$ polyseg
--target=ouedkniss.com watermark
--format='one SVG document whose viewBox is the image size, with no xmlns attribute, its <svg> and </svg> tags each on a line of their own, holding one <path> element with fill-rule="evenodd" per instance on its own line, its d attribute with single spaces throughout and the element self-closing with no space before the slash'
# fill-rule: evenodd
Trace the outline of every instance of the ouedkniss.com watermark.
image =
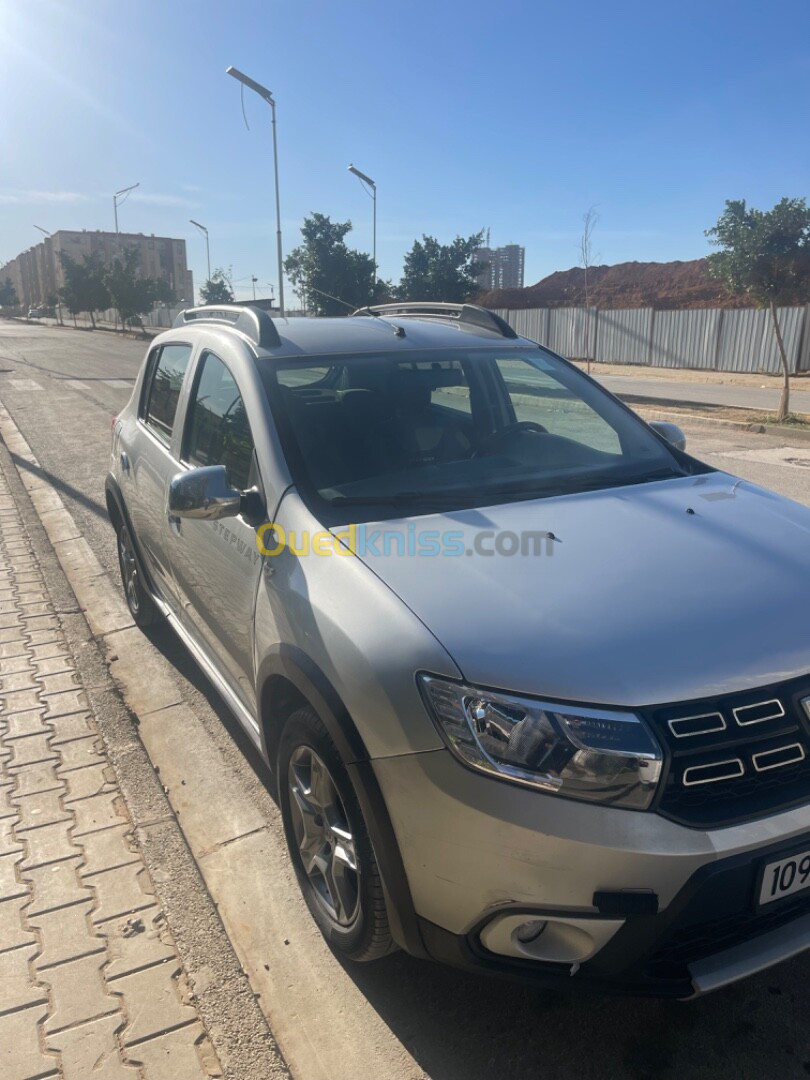
<svg viewBox="0 0 810 1080">
<path fill-rule="evenodd" d="M 349 526 L 335 533 L 325 530 L 315 532 L 286 530 L 276 523 L 267 522 L 256 530 L 256 544 L 260 555 L 273 557 L 288 551 L 297 556 L 368 556 L 453 557 L 471 555 L 487 557 L 553 556 L 555 539 L 553 533 L 537 530 L 504 530 L 478 529 L 471 536 L 460 530 L 438 530 L 422 529 L 411 523 L 406 529 L 388 529 L 361 524 Z"/>
</svg>

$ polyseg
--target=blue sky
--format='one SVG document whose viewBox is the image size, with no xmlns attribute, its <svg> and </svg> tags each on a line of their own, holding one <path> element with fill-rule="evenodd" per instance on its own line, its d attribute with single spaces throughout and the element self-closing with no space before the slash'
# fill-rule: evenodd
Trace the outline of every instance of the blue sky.
<svg viewBox="0 0 810 1080">
<path fill-rule="evenodd" d="M 250 296 L 250 276 L 276 284 L 272 157 L 268 106 L 246 91 L 246 131 L 238 84 L 224 74 L 231 63 L 271 88 L 277 101 L 284 254 L 298 243 L 301 219 L 313 209 L 354 224 L 348 243 L 371 250 L 371 201 L 346 168 L 351 160 L 378 183 L 378 257 L 381 275 L 398 280 L 405 251 L 425 232 L 445 241 L 489 226 L 493 244 L 520 243 L 526 246 L 526 283 L 578 263 L 582 215 L 594 203 L 600 216 L 592 244 L 601 261 L 691 259 L 707 252 L 703 230 L 715 222 L 726 198 L 740 197 L 765 208 L 784 196 L 810 195 L 810 3 L 783 2 L 581 3 L 382 2 L 154 0 L 0 0 L 0 264 L 38 241 L 34 224 L 47 228 L 113 228 L 112 192 L 138 180 L 140 187 L 120 209 L 120 229 L 185 237 L 197 285 L 205 278 L 205 241 L 187 221 L 192 216 L 210 227 L 212 265 L 231 266 L 241 296 Z"/>
</svg>

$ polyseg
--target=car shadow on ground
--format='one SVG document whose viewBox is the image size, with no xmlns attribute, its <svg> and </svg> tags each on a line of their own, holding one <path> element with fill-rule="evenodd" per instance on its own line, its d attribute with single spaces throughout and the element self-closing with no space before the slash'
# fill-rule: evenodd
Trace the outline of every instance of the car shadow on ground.
<svg viewBox="0 0 810 1080">
<path fill-rule="evenodd" d="M 807 960 L 798 959 L 692 1003 L 604 996 L 578 988 L 572 978 L 571 988 L 544 990 L 461 971 L 398 953 L 371 964 L 351 964 L 334 957 L 389 1028 L 431 1080 L 602 1080 L 678 1080 L 685 1075 L 710 1080 L 779 1076 L 780 1080 L 806 1078 L 810 1073 L 810 1025 L 806 1013 Z M 267 793 L 277 803 L 273 774 L 191 655 L 168 626 L 159 624 L 146 631 L 151 642 L 206 701 L 231 736 Z"/>
</svg>

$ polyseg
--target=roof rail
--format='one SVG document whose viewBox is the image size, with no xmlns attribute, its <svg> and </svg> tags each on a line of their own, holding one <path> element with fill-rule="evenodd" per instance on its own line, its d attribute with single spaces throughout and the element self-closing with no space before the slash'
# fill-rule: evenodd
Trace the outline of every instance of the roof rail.
<svg viewBox="0 0 810 1080">
<path fill-rule="evenodd" d="M 358 309 L 353 315 L 371 314 L 376 315 L 450 319 L 469 325 L 496 332 L 507 338 L 514 338 L 518 336 L 514 329 L 502 318 L 493 312 L 480 306 L 464 303 L 459 304 L 442 302 L 404 302 L 378 305 Z"/>
<path fill-rule="evenodd" d="M 246 304 L 212 305 L 188 308 L 181 311 L 175 319 L 173 327 L 178 328 L 197 322 L 228 324 L 244 334 L 261 348 L 273 348 L 281 345 L 281 340 L 272 318 L 262 309 Z"/>
</svg>

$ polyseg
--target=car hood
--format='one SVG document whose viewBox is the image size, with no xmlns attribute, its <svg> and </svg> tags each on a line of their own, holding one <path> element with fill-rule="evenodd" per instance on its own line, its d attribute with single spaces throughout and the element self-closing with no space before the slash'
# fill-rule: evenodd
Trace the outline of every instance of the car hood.
<svg viewBox="0 0 810 1080">
<path fill-rule="evenodd" d="M 723 473 L 713 473 L 609 490 L 358 526 L 357 554 L 433 632 L 470 683 L 574 701 L 633 706 L 685 700 L 765 685 L 810 671 L 810 509 Z M 553 533 L 549 554 L 486 555 L 473 549 L 481 530 L 515 533 L 537 530 Z M 457 554 L 412 555 L 395 552 L 420 549 L 426 533 L 439 531 L 454 542 Z M 490 535 L 484 545 L 491 551 L 495 541 Z M 392 535 L 384 555 L 384 533 Z"/>
</svg>

